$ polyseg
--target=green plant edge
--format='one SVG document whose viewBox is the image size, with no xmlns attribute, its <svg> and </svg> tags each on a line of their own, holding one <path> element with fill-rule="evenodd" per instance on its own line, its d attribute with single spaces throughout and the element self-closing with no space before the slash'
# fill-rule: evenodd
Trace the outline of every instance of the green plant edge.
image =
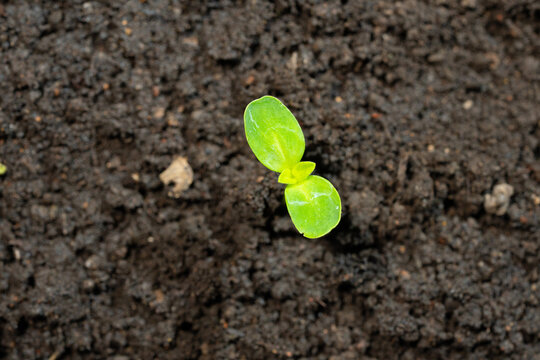
<svg viewBox="0 0 540 360">
<path fill-rule="evenodd" d="M 291 219 L 296 229 L 305 237 L 310 239 L 314 239 L 319 238 L 328 234 L 340 223 L 342 210 L 341 199 L 337 190 L 330 181 L 320 176 L 316 175 L 311 175 L 302 182 L 295 184 L 287 185 L 284 196 L 287 207 L 288 212 Z M 325 230 L 318 233 L 314 233 L 313 230 L 307 229 L 300 224 L 300 220 L 292 210 L 291 212 L 290 199 L 290 191 L 295 187 L 302 187 L 304 182 L 310 180 L 310 178 L 314 178 L 318 181 L 321 181 L 325 184 L 330 187 L 332 194 L 336 196 L 337 200 L 338 209 L 332 210 L 337 212 L 337 217 L 334 222 L 327 226 Z M 309 202 L 313 203 L 313 199 Z M 312 203 L 310 206 L 314 206 Z"/>
</svg>

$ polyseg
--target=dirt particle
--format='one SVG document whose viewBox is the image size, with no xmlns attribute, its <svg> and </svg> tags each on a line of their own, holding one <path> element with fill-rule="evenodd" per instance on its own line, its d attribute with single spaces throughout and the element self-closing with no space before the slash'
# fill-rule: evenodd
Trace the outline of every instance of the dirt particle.
<svg viewBox="0 0 540 360">
<path fill-rule="evenodd" d="M 154 109 L 153 116 L 155 119 L 160 120 L 164 117 L 165 113 L 165 108 L 163 107 L 158 107 Z"/>
<path fill-rule="evenodd" d="M 406 270 L 403 269 L 399 271 L 399 273 L 400 277 L 406 280 L 409 280 L 411 277 L 410 273 Z"/>
<path fill-rule="evenodd" d="M 210 349 L 209 348 L 209 344 L 205 342 L 201 344 L 200 349 L 202 355 L 208 355 Z"/>
<path fill-rule="evenodd" d="M 431 63 L 439 63 L 443 61 L 446 57 L 446 51 L 444 50 L 440 50 L 430 55 L 429 55 L 427 60 Z"/>
<path fill-rule="evenodd" d="M 343 101 L 342 97 L 338 96 L 336 97 L 335 98 L 335 102 L 339 103 L 343 102 Z"/>
<path fill-rule="evenodd" d="M 461 3 L 462 6 L 465 7 L 473 9 L 477 7 L 477 0 L 462 0 Z"/>
<path fill-rule="evenodd" d="M 186 37 L 182 39 L 182 43 L 195 47 L 197 47 L 199 46 L 199 42 L 197 37 Z"/>
<path fill-rule="evenodd" d="M 294 72 L 298 67 L 298 52 L 293 52 L 288 62 L 287 61 L 287 66 L 290 70 Z"/>
<path fill-rule="evenodd" d="M 61 353 L 59 350 L 57 350 L 47 359 L 50 360 L 56 360 Z"/>
<path fill-rule="evenodd" d="M 249 75 L 244 82 L 245 85 L 247 86 L 251 85 L 255 81 L 255 77 L 253 75 Z"/>
<path fill-rule="evenodd" d="M 160 88 L 157 86 L 153 86 L 152 89 L 152 93 L 154 97 L 158 97 L 160 93 Z"/>
<path fill-rule="evenodd" d="M 484 208 L 487 213 L 494 214 L 500 216 L 504 215 L 509 207 L 510 199 L 514 192 L 514 189 L 511 185 L 504 183 L 495 186 L 491 194 L 486 194 L 484 198 Z"/>
<path fill-rule="evenodd" d="M 499 65 L 500 64 L 500 60 L 499 56 L 495 53 L 491 52 L 489 52 L 485 54 L 485 57 L 490 61 L 490 65 L 489 66 L 491 70 L 495 70 Z"/>
<path fill-rule="evenodd" d="M 82 289 L 87 292 L 91 292 L 95 287 L 95 282 L 91 279 L 84 279 L 82 285 Z"/>
<path fill-rule="evenodd" d="M 104 83 L 102 86 L 102 89 L 105 91 L 109 90 L 110 86 L 108 83 Z"/>
<path fill-rule="evenodd" d="M 169 192 L 169 196 L 179 198 L 184 191 L 189 188 L 193 180 L 193 171 L 188 162 L 186 158 L 181 156 L 177 156 L 172 162 L 168 168 L 159 175 L 160 180 L 166 185 L 174 183 L 173 190 Z"/>
<path fill-rule="evenodd" d="M 472 108 L 474 104 L 472 100 L 469 99 L 464 102 L 462 106 L 463 106 L 463 109 L 468 110 Z"/>
<path fill-rule="evenodd" d="M 159 289 L 158 289 L 154 291 L 155 301 L 156 304 L 159 304 L 163 302 L 164 298 L 164 293 Z"/>
<path fill-rule="evenodd" d="M 92 255 L 85 261 L 84 266 L 87 268 L 91 270 L 95 270 L 99 267 L 100 259 L 97 255 Z"/>
<path fill-rule="evenodd" d="M 132 33 L 132 29 L 128 27 L 127 26 L 124 30 L 125 34 L 128 36 L 130 36 Z"/>
</svg>

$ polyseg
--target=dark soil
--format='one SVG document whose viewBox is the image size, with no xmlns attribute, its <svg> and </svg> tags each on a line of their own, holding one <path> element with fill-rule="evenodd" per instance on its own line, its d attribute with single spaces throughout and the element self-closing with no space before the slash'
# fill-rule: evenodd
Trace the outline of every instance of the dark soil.
<svg viewBox="0 0 540 360">
<path fill-rule="evenodd" d="M 275 1 L 29 1 L 0 2 L 0 159 L 9 169 L 0 181 L 0 359 L 25 359 L 540 359 L 540 4 L 535 0 Z M 245 141 L 242 115 L 247 102 L 266 94 L 277 96 L 295 113 L 305 131 L 307 147 L 304 159 L 317 162 L 316 172 L 332 181 L 341 194 L 344 209 L 341 224 L 327 237 L 311 241 L 300 236 L 291 225 L 276 176 L 258 163 Z M 193 185 L 176 200 L 158 177 L 175 156 L 186 156 L 194 172 Z M 485 212 L 484 197 L 500 182 L 515 188 L 507 212 L 500 216 Z"/>
</svg>

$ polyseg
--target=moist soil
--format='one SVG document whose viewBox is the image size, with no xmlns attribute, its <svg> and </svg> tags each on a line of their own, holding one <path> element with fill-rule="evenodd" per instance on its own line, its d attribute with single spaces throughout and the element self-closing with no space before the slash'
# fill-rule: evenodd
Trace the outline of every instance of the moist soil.
<svg viewBox="0 0 540 360">
<path fill-rule="evenodd" d="M 540 359 L 540 164 L 539 159 L 540 9 L 539 2 L 490 0 L 276 1 L 16 1 L 0 2 L 0 161 L 9 168 L 0 180 L 0 358 L 13 359 L 531 359 Z M 307 138 L 304 159 L 317 162 L 316 173 L 332 181 L 342 197 L 343 213 L 340 225 L 324 238 L 310 240 L 298 235 L 288 216 L 277 175 L 262 166 L 245 143 L 242 112 L 249 101 L 267 94 L 279 97 L 297 117 Z M 193 184 L 176 199 L 158 177 L 177 156 L 186 157 L 193 171 Z M 484 200 L 496 184 L 512 185 L 513 197 L 502 197 L 498 215 L 485 209 Z"/>
</svg>

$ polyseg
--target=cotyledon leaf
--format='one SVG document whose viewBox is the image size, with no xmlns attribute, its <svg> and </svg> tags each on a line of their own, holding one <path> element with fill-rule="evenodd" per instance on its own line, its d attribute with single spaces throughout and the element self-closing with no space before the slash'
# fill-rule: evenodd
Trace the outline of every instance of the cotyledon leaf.
<svg viewBox="0 0 540 360">
<path fill-rule="evenodd" d="M 246 137 L 250 147 L 259 161 L 265 166 L 271 170 L 281 173 L 286 169 L 292 169 L 302 158 L 305 148 L 305 140 L 301 128 L 293 114 L 277 98 L 270 96 L 264 96 L 248 104 L 244 114 L 244 122 Z"/>
<path fill-rule="evenodd" d="M 308 177 L 300 183 L 288 185 L 285 190 L 285 199 L 288 211 L 295 226 L 306 238 L 317 238 L 327 234 L 339 223 L 341 216 L 341 201 L 338 192 L 329 181 L 319 176 L 313 175 Z"/>
</svg>

